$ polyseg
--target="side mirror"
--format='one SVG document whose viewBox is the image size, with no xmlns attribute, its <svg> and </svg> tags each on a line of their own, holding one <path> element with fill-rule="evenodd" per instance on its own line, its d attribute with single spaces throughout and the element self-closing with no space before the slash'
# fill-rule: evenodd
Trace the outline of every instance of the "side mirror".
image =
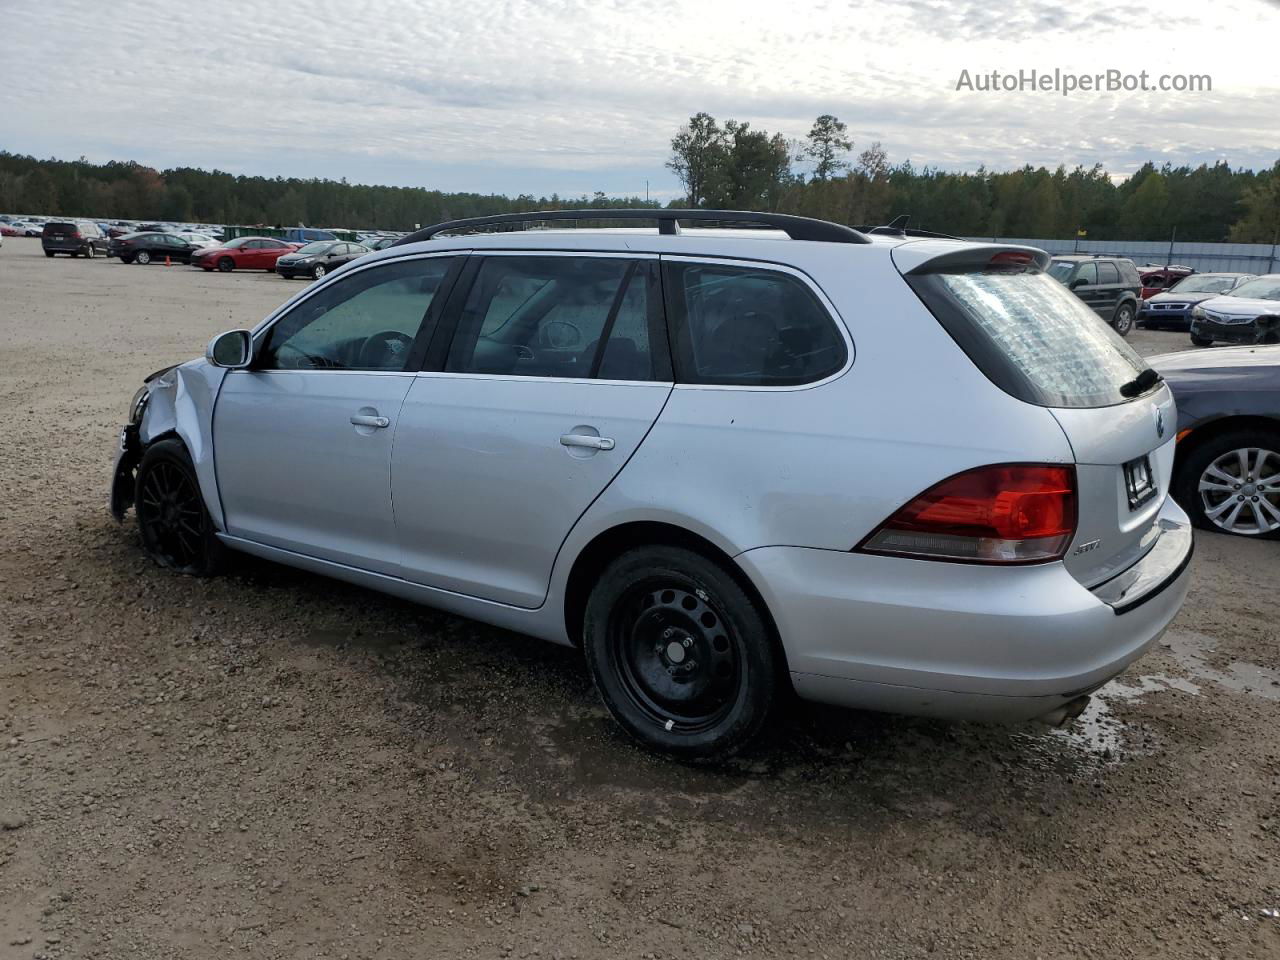
<svg viewBox="0 0 1280 960">
<path fill-rule="evenodd" d="M 243 369 L 248 367 L 252 359 L 252 337 L 249 330 L 237 329 L 220 334 L 211 340 L 206 350 L 205 358 L 211 365 L 231 369 Z"/>
<path fill-rule="evenodd" d="M 1086 278 L 1076 278 L 1070 282 L 1069 289 L 1074 290 L 1082 286 L 1086 285 Z"/>
</svg>

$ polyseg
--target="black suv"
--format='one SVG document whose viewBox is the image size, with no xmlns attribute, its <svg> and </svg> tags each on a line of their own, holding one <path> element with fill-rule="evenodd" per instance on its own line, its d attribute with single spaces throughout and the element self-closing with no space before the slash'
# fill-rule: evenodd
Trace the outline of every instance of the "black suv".
<svg viewBox="0 0 1280 960">
<path fill-rule="evenodd" d="M 92 258 L 100 253 L 106 255 L 108 247 L 108 240 L 96 223 L 88 221 L 50 221 L 44 225 L 41 236 L 43 249 L 46 257 L 52 257 L 58 253 L 66 253 L 73 257 L 84 256 Z"/>
<path fill-rule="evenodd" d="M 1048 269 L 1049 275 L 1062 283 L 1106 321 L 1122 336 L 1127 336 L 1133 327 L 1141 297 L 1142 283 L 1136 267 L 1130 259 L 1110 256 L 1063 255 L 1053 257 Z"/>
</svg>

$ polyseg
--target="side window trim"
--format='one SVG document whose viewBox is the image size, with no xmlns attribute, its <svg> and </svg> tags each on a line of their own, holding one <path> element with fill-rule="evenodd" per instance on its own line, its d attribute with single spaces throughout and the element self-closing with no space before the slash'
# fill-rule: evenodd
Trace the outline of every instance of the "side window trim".
<svg viewBox="0 0 1280 960">
<path fill-rule="evenodd" d="M 668 353 L 673 369 L 672 375 L 677 389 L 702 390 L 771 391 L 794 391 L 811 389 L 838 379 L 846 374 L 856 361 L 856 347 L 850 331 L 842 316 L 820 285 L 806 272 L 791 265 L 762 260 L 707 256 L 663 254 L 659 256 Z M 800 282 L 814 296 L 841 338 L 845 349 L 845 362 L 839 369 L 820 379 L 796 384 L 764 385 L 701 383 L 683 379 L 679 360 L 677 323 L 683 322 L 684 309 L 670 276 L 668 266 L 675 263 L 712 264 L 748 269 L 768 270 L 788 275 Z"/>
</svg>

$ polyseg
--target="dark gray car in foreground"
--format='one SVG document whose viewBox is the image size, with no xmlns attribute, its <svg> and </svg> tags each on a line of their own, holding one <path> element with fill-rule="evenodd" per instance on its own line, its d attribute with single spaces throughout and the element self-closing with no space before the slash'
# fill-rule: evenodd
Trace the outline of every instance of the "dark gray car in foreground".
<svg viewBox="0 0 1280 960">
<path fill-rule="evenodd" d="M 1198 526 L 1219 532 L 1270 539 L 1280 539 L 1280 346 L 1255 346 L 1179 352 L 1149 359 L 1150 365 L 1163 376 L 1174 394 L 1178 412 L 1178 442 L 1171 493 Z"/>
</svg>

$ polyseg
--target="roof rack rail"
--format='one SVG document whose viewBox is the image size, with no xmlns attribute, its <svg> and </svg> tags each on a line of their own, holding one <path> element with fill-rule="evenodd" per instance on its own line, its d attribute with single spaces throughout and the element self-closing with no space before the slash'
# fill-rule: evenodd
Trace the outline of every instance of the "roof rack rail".
<svg viewBox="0 0 1280 960">
<path fill-rule="evenodd" d="M 854 228 L 861 232 L 869 234 L 894 236 L 906 238 L 921 238 L 961 240 L 961 238 L 946 234 L 916 229 L 909 229 L 907 225 L 911 215 L 905 214 L 896 217 L 887 225 L 873 227 L 859 226 Z"/>
<path fill-rule="evenodd" d="M 742 224 L 753 224 L 782 230 L 793 240 L 864 244 L 871 242 L 865 235 L 850 227 L 818 219 L 778 213 L 701 209 L 673 209 L 643 208 L 639 209 L 590 209 L 539 211 L 469 218 L 441 222 L 416 231 L 398 240 L 397 245 L 429 240 L 441 234 L 487 227 L 519 225 L 547 221 L 606 220 L 641 220 L 656 221 L 661 235 L 679 235 L 681 221 Z"/>
</svg>

